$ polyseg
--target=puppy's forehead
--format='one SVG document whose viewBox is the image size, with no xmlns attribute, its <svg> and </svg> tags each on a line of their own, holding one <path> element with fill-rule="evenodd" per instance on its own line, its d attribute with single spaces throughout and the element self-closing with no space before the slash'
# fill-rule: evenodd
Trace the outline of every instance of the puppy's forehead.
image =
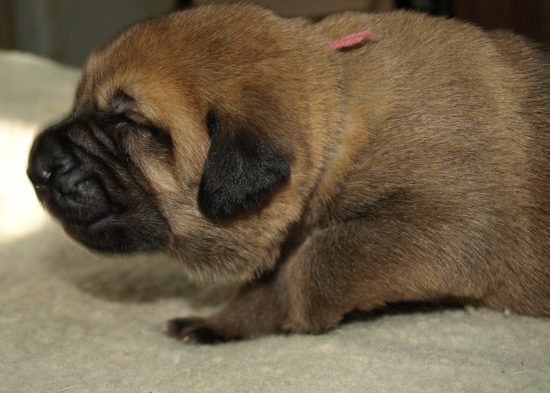
<svg viewBox="0 0 550 393">
<path fill-rule="evenodd" d="M 282 39 L 280 20 L 269 12 L 259 8 L 212 6 L 189 11 L 162 16 L 133 26 L 118 36 L 105 47 L 91 55 L 84 68 L 82 80 L 77 95 L 77 105 L 87 112 L 93 106 L 108 109 L 115 94 L 121 91 L 135 99 L 137 104 L 144 106 L 141 111 L 159 120 L 170 117 L 154 111 L 169 111 L 173 108 L 163 108 L 168 103 L 176 102 L 197 108 L 209 105 L 204 101 L 204 96 L 216 102 L 216 85 L 224 82 L 229 74 L 235 77 L 246 72 L 246 68 L 267 58 L 279 57 L 291 50 L 290 40 Z"/>
<path fill-rule="evenodd" d="M 121 93 L 131 97 L 136 110 L 152 122 L 158 124 L 174 115 L 172 104 L 178 103 L 178 113 L 183 108 L 196 105 L 192 102 L 196 96 L 194 86 L 194 78 L 190 69 L 185 64 L 172 62 L 166 56 L 167 48 L 160 47 L 150 48 L 146 41 L 140 41 L 138 33 L 123 39 L 115 40 L 113 44 L 91 55 L 83 70 L 83 75 L 77 94 L 77 100 L 78 112 L 89 113 L 95 109 L 107 111 L 111 110 L 114 97 Z"/>
</svg>

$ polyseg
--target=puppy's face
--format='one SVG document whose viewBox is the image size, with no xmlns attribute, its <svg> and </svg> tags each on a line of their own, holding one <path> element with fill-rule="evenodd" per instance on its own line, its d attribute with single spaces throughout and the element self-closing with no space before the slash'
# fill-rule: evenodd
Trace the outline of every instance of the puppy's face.
<svg viewBox="0 0 550 393">
<path fill-rule="evenodd" d="M 88 60 L 78 89 L 73 112 L 65 121 L 44 131 L 36 140 L 30 154 L 28 174 L 42 203 L 61 223 L 68 234 L 92 250 L 111 253 L 122 253 L 156 249 L 169 250 L 179 255 L 196 275 L 222 273 L 226 276 L 248 277 L 274 265 L 281 243 L 290 225 L 298 219 L 312 180 L 311 152 L 305 131 L 309 121 L 306 83 L 301 57 L 283 23 L 267 12 L 250 9 L 212 7 L 159 18 L 134 26 Z"/>
</svg>

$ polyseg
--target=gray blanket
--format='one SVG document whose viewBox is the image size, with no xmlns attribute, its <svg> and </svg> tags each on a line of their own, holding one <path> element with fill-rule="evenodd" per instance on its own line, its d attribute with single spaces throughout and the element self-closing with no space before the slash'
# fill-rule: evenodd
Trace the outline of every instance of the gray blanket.
<svg viewBox="0 0 550 393">
<path fill-rule="evenodd" d="M 160 255 L 146 255 L 130 258 L 105 258 L 89 254 L 66 238 L 59 227 L 43 213 L 25 176 L 26 157 L 33 135 L 43 126 L 57 119 L 69 110 L 79 72 L 27 55 L 0 51 L 0 392 L 133 392 L 499 392 L 550 392 L 550 320 L 502 313 L 484 308 L 441 308 L 430 310 L 406 309 L 353 319 L 334 331 L 322 336 L 274 336 L 248 341 L 209 346 L 192 346 L 164 336 L 161 332 L 162 321 L 178 316 L 206 315 L 216 310 L 231 293 L 231 288 L 201 286 L 189 282 L 179 264 Z"/>
</svg>

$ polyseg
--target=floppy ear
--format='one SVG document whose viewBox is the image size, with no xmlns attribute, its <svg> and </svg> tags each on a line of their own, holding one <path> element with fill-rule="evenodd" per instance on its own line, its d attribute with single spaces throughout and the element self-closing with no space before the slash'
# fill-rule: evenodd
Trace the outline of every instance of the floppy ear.
<svg viewBox="0 0 550 393">
<path fill-rule="evenodd" d="M 203 170 L 198 196 L 199 208 L 206 217 L 215 220 L 222 220 L 231 218 L 252 208 L 259 208 L 272 193 L 284 182 L 290 178 L 290 167 L 282 155 L 268 143 L 263 141 L 251 131 L 246 129 L 232 130 L 225 129 L 219 114 L 215 111 L 209 111 L 207 118 L 207 126 L 211 140 L 211 144 Z"/>
</svg>

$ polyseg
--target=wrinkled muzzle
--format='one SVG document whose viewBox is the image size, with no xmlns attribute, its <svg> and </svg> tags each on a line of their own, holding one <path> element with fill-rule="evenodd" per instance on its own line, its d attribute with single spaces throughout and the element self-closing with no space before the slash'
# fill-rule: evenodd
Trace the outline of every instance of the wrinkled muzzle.
<svg viewBox="0 0 550 393">
<path fill-rule="evenodd" d="M 167 222 L 155 205 L 155 200 L 151 191 L 137 180 L 140 177 L 131 171 L 138 171 L 122 158 L 124 154 L 113 150 L 112 146 L 106 146 L 95 126 L 75 121 L 67 121 L 48 129 L 37 137 L 30 152 L 27 174 L 33 185 L 39 200 L 49 212 L 61 222 L 65 230 L 72 236 L 93 250 L 105 252 L 130 252 L 161 248 L 166 243 L 169 231 Z"/>
</svg>

